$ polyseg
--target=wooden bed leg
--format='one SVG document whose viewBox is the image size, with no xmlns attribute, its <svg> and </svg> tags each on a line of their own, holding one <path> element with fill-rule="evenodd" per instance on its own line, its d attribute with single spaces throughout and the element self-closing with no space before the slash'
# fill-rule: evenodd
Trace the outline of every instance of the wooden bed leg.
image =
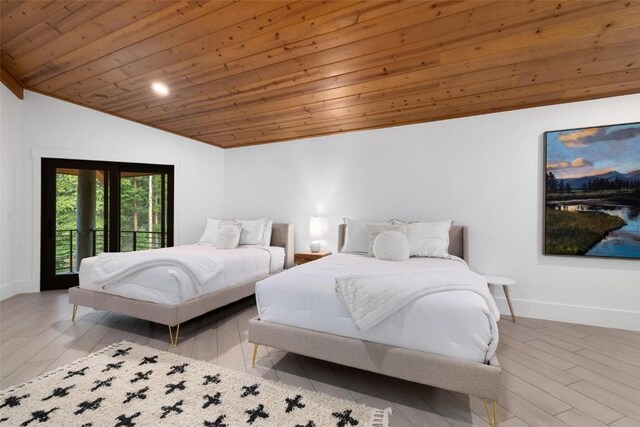
<svg viewBox="0 0 640 427">
<path fill-rule="evenodd" d="M 178 342 L 180 325 L 179 323 L 176 327 L 175 334 L 176 335 L 173 334 L 172 327 L 170 326 L 168 326 L 169 330 L 170 341 L 172 346 L 175 347 L 177 346 Z"/>
<path fill-rule="evenodd" d="M 255 365 L 256 357 L 257 356 L 258 344 L 254 344 L 254 347 L 252 357 L 252 369 Z"/>
<path fill-rule="evenodd" d="M 489 405 L 488 400 L 484 399 L 484 404 L 489 424 L 489 427 L 498 427 L 497 410 L 496 400 L 491 401 L 492 409 L 491 411 Z"/>
<path fill-rule="evenodd" d="M 75 322 L 76 316 L 78 305 L 76 304 L 73 305 L 72 314 L 72 322 Z"/>
</svg>

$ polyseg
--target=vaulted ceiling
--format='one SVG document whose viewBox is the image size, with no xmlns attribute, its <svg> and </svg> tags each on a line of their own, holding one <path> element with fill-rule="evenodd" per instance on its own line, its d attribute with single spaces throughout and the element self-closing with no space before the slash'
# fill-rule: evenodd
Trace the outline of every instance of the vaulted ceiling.
<svg viewBox="0 0 640 427">
<path fill-rule="evenodd" d="M 13 1 L 1 0 L 1 65 L 25 88 L 176 133 L 225 148 L 382 127 L 640 92 L 640 1 L 329 1 Z M 161 98 L 150 90 L 151 83 L 160 81 L 169 86 L 170 94 Z"/>
</svg>

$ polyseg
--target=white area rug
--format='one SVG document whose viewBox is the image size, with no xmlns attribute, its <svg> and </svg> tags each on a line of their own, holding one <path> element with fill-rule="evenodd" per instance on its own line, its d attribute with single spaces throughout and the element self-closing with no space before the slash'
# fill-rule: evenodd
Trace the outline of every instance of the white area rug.
<svg viewBox="0 0 640 427">
<path fill-rule="evenodd" d="M 121 427 L 167 425 L 219 427 L 253 426 L 294 427 L 388 427 L 390 410 L 382 410 L 270 381 L 214 365 L 124 341 L 108 347 L 24 384 L 0 392 L 0 425 L 23 426 L 47 425 L 96 427 L 101 426 L 117 426 Z"/>
</svg>

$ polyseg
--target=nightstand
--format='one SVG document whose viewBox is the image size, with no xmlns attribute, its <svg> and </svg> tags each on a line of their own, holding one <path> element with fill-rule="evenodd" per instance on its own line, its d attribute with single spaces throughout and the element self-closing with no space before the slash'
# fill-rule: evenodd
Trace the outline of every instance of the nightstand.
<svg viewBox="0 0 640 427">
<path fill-rule="evenodd" d="M 508 287 L 515 285 L 515 280 L 506 277 L 491 275 L 484 275 L 489 285 L 502 286 L 509 308 L 513 322 L 517 321 L 516 320 L 510 297 L 510 295 Z"/>
<path fill-rule="evenodd" d="M 332 254 L 332 252 L 319 252 L 315 253 L 311 252 L 298 252 L 294 254 L 294 265 L 298 265 L 313 261 L 327 256 Z"/>
</svg>

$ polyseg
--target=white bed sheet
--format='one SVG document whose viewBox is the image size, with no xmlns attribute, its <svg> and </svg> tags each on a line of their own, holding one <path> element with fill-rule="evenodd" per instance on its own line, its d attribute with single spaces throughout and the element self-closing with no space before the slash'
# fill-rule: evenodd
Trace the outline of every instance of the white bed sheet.
<svg viewBox="0 0 640 427">
<path fill-rule="evenodd" d="M 256 299 L 261 320 L 353 338 L 422 351 L 481 363 L 485 363 L 494 354 L 498 339 L 496 322 L 482 297 L 472 292 L 456 291 L 432 294 L 420 298 L 393 314 L 371 329 L 365 332 L 359 331 L 335 293 L 335 278 L 344 275 L 410 273 L 432 268 L 469 268 L 459 257 L 451 260 L 428 258 L 411 258 L 404 262 L 384 261 L 360 255 L 336 254 L 294 268 L 258 282 L 256 288 Z"/>
<path fill-rule="evenodd" d="M 114 284 L 104 288 L 93 283 L 91 279 L 96 257 L 86 258 L 81 262 L 79 274 L 79 284 L 80 288 L 112 294 L 143 301 L 167 304 L 178 304 L 209 293 L 254 279 L 260 278 L 284 269 L 285 250 L 280 247 L 267 247 L 251 246 L 234 249 L 219 249 L 207 244 L 197 244 L 158 249 L 153 251 L 163 251 L 189 253 L 210 257 L 224 265 L 224 270 L 203 285 L 199 285 L 193 282 L 189 276 L 180 269 L 164 266 L 153 267 L 133 274 Z"/>
</svg>

